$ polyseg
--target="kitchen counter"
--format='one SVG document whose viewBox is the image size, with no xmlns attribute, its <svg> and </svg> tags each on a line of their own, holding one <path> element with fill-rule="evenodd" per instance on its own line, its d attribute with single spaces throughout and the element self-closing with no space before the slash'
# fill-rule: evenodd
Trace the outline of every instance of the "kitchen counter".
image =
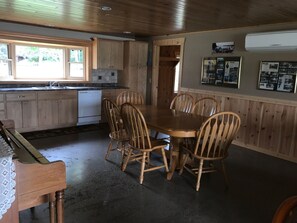
<svg viewBox="0 0 297 223">
<path fill-rule="evenodd" d="M 0 92 L 5 92 L 24 91 L 50 91 L 69 90 L 93 90 L 112 89 L 118 89 L 127 88 L 115 85 L 99 85 L 93 84 L 95 85 L 71 85 L 51 86 L 53 87 L 47 86 L 41 86 L 35 85 L 37 86 L 29 85 L 31 86 L 23 85 L 4 85 L 6 86 L 0 85 Z"/>
</svg>

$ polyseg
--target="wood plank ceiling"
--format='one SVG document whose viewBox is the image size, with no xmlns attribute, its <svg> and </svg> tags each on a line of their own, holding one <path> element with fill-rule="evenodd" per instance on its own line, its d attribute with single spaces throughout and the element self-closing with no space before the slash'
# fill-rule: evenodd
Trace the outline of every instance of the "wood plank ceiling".
<svg viewBox="0 0 297 223">
<path fill-rule="evenodd" d="M 297 21 L 297 0 L 193 0 L 0 0 L 0 21 L 6 21 L 34 25 L 102 34 L 123 35 L 124 32 L 131 32 L 131 35 L 138 36 L 151 36 L 182 33 L 211 30 L 271 24 L 293 22 Z M 103 11 L 101 8 L 105 6 L 111 7 L 112 11 Z"/>
</svg>

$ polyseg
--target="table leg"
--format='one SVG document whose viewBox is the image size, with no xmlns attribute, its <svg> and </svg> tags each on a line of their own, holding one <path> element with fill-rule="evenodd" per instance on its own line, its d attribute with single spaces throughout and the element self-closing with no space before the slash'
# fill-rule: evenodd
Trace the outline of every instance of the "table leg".
<svg viewBox="0 0 297 223">
<path fill-rule="evenodd" d="M 64 223 L 64 190 L 60 190 L 62 191 L 58 191 L 56 192 L 57 212 L 57 223 Z"/>
<path fill-rule="evenodd" d="M 181 160 L 180 159 L 180 148 L 182 141 L 182 139 L 181 138 L 171 137 L 170 140 L 172 148 L 170 148 L 170 164 L 169 171 L 167 174 L 167 180 L 171 180 L 175 170 L 180 167 Z"/>
</svg>

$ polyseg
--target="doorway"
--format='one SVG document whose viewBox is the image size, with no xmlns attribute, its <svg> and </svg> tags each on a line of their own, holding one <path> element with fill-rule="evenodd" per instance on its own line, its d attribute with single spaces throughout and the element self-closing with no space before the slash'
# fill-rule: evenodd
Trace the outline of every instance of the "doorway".
<svg viewBox="0 0 297 223">
<path fill-rule="evenodd" d="M 182 69 L 182 60 L 183 52 L 184 38 L 161 40 L 154 41 L 153 63 L 152 82 L 152 104 L 159 107 L 169 107 L 172 99 L 179 92 L 181 79 Z"/>
</svg>

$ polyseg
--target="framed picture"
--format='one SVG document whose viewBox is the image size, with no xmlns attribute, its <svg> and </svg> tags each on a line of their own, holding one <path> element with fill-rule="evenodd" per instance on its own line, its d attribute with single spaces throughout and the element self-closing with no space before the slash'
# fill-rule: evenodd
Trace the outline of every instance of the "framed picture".
<svg viewBox="0 0 297 223">
<path fill-rule="evenodd" d="M 202 66 L 201 83 L 207 85 L 223 86 L 224 87 L 239 88 L 240 79 L 241 65 L 241 57 L 209 57 L 207 58 L 203 58 Z"/>
<path fill-rule="evenodd" d="M 294 93 L 296 92 L 296 82 L 297 66 L 297 62 L 277 61 L 262 61 L 260 64 L 259 79 L 258 88 L 264 90 L 276 91 Z"/>
<path fill-rule="evenodd" d="M 215 42 L 217 43 L 212 43 L 212 53 L 232 53 L 234 51 L 235 47 L 234 42 Z"/>
</svg>

